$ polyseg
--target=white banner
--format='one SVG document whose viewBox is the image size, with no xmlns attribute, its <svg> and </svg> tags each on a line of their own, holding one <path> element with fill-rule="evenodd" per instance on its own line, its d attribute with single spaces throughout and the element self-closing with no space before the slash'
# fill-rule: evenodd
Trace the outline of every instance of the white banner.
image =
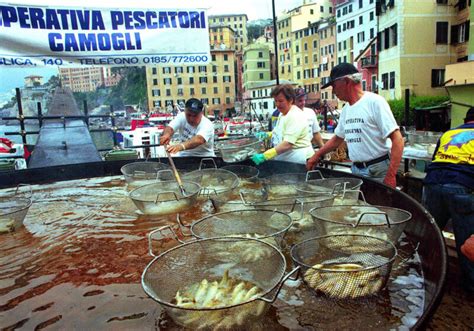
<svg viewBox="0 0 474 331">
<path fill-rule="evenodd" d="M 0 67 L 69 66 L 85 66 L 106 65 L 110 66 L 145 65 L 186 65 L 205 64 L 210 61 L 209 33 L 206 9 L 116 9 L 20 5 L 0 3 Z"/>
</svg>

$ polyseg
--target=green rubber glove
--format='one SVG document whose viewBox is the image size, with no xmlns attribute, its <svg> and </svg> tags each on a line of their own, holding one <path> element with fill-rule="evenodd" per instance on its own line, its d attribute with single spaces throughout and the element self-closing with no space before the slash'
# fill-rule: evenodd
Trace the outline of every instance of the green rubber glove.
<svg viewBox="0 0 474 331">
<path fill-rule="evenodd" d="M 256 154 L 251 157 L 251 160 L 257 165 L 259 165 L 266 161 L 265 156 L 264 157 L 263 153 L 258 153 L 260 154 Z"/>
</svg>

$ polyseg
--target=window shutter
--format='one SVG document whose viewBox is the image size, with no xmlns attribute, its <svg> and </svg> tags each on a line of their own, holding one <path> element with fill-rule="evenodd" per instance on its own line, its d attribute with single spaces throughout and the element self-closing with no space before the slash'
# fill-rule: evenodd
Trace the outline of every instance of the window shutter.
<svg viewBox="0 0 474 331">
<path fill-rule="evenodd" d="M 436 70 L 432 69 L 431 74 L 431 87 L 436 87 L 436 77 L 437 75 Z"/>
<path fill-rule="evenodd" d="M 456 44 L 458 41 L 458 25 L 452 25 L 451 30 L 451 44 Z"/>
<path fill-rule="evenodd" d="M 467 21 L 463 24 L 465 24 L 465 41 L 467 42 L 469 39 L 470 23 L 469 19 L 468 21 Z"/>
</svg>

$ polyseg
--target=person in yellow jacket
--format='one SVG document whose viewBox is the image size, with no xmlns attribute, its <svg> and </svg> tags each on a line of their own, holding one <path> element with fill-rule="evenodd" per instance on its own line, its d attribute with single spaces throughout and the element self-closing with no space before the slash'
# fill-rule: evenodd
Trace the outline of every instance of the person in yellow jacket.
<svg viewBox="0 0 474 331">
<path fill-rule="evenodd" d="M 311 135 L 309 134 L 307 121 L 303 113 L 298 107 L 294 105 L 295 99 L 295 92 L 292 86 L 287 84 L 276 86 L 272 91 L 271 95 L 274 99 L 277 108 L 281 113 L 271 133 L 260 132 L 255 135 L 260 139 L 266 139 L 270 138 L 274 147 L 262 153 L 252 156 L 253 162 L 258 165 L 268 160 L 275 159 L 275 160 L 292 162 L 301 164 L 305 164 L 307 159 L 313 155 L 314 151 L 311 144 Z"/>
<path fill-rule="evenodd" d="M 462 285 L 468 292 L 474 292 L 474 262 L 469 259 L 474 253 L 471 238 L 474 233 L 474 107 L 470 107 L 464 120 L 465 124 L 447 131 L 440 138 L 434 153 L 432 163 L 428 166 L 423 188 L 422 203 L 431 214 L 442 231 L 447 223 L 451 218 L 462 277 Z"/>
</svg>

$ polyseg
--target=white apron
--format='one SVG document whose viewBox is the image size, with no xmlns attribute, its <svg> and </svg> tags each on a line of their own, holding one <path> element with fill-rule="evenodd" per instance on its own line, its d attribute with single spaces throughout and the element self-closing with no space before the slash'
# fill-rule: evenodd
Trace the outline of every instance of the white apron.
<svg viewBox="0 0 474 331">
<path fill-rule="evenodd" d="M 312 155 L 314 152 L 312 146 L 301 148 L 296 148 L 298 149 L 293 148 L 288 151 L 278 155 L 274 159 L 274 160 L 291 162 L 301 164 L 306 164 L 307 155 Z M 283 135 L 281 122 L 280 118 L 284 115 L 280 115 L 272 132 L 272 144 L 274 148 L 283 141 Z"/>
</svg>

